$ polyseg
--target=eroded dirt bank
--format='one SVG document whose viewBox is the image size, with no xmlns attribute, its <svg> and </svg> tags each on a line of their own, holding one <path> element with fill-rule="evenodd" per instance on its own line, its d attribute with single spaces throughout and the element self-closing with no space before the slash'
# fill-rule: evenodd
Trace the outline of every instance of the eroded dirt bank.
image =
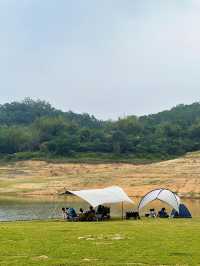
<svg viewBox="0 0 200 266">
<path fill-rule="evenodd" d="M 160 187 L 165 187 L 177 192 L 182 196 L 191 198 L 200 197 L 200 152 L 188 154 L 181 158 L 173 160 L 146 165 L 139 165 L 123 164 L 119 163 L 115 164 L 59 164 L 49 163 L 42 161 L 24 161 L 0 166 L 0 193 L 7 194 L 12 194 L 37 196 L 54 195 L 61 192 L 65 189 L 76 189 L 104 187 L 112 185 L 119 185 L 124 188 L 127 193 L 131 196 L 142 196 L 149 190 Z"/>
</svg>

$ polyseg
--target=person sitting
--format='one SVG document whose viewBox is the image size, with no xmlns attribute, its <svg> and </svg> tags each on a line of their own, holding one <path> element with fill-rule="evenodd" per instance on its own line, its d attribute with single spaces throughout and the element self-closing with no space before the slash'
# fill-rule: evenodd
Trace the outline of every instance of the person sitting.
<svg viewBox="0 0 200 266">
<path fill-rule="evenodd" d="M 92 205 L 91 207 L 90 205 L 89 209 L 89 213 L 95 214 L 95 210 Z"/>
<path fill-rule="evenodd" d="M 152 208 L 151 210 L 150 208 L 149 217 L 153 218 L 157 217 L 157 214 L 154 208 Z"/>
<path fill-rule="evenodd" d="M 86 219 L 85 215 L 86 216 L 84 211 L 81 207 L 79 210 L 78 217 L 79 222 L 80 221 L 84 221 Z"/>
<path fill-rule="evenodd" d="M 97 209 L 97 213 L 96 211 L 97 214 L 102 214 L 104 209 L 104 206 L 103 205 L 99 205 Z"/>
<path fill-rule="evenodd" d="M 169 216 L 167 213 L 165 208 L 162 208 L 158 213 L 158 217 L 163 218 L 168 218 Z"/>
<path fill-rule="evenodd" d="M 75 219 L 77 216 L 76 212 L 74 208 L 70 207 L 71 208 L 66 208 L 67 212 L 67 219 L 70 220 L 75 220 Z"/>
<path fill-rule="evenodd" d="M 97 209 L 96 214 L 97 220 L 111 219 L 110 218 L 110 208 L 106 207 L 102 205 L 99 205 Z"/>
<path fill-rule="evenodd" d="M 62 211 L 64 221 L 66 218 L 67 220 L 67 213 L 65 208 L 63 206 Z"/>
<path fill-rule="evenodd" d="M 86 214 L 86 220 L 89 221 L 94 221 L 96 218 L 95 213 L 96 215 L 95 210 L 92 206 L 90 206 L 88 211 L 84 214 Z"/>
<path fill-rule="evenodd" d="M 81 207 L 79 210 L 79 215 L 85 214 L 84 213 L 84 211 Z"/>
</svg>

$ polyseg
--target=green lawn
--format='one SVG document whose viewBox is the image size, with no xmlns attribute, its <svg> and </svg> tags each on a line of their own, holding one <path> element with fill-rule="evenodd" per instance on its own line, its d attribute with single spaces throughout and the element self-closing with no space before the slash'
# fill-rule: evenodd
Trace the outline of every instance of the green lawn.
<svg viewBox="0 0 200 266">
<path fill-rule="evenodd" d="M 20 222 L 5 222 L 0 223 L 0 265 L 22 265 L 26 266 L 31 265 L 71 266 L 76 265 L 156 265 L 200 265 L 200 219 L 196 218 L 186 220 L 182 219 L 178 220 L 168 219 L 164 220 L 158 219 L 146 219 L 139 221 L 117 221 L 86 223 L 82 222 L 46 221 Z"/>
</svg>

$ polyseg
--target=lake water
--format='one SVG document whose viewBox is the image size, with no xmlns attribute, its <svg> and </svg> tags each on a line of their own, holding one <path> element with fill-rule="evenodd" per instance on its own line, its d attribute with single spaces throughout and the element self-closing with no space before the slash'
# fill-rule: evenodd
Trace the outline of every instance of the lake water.
<svg viewBox="0 0 200 266">
<path fill-rule="evenodd" d="M 41 220 L 52 219 L 62 219 L 62 215 L 61 208 L 70 206 L 75 208 L 78 211 L 81 206 L 84 209 L 88 209 L 89 206 L 86 202 L 82 201 L 75 197 L 66 196 L 62 196 L 58 198 L 43 199 L 45 198 L 37 199 L 25 199 L 0 197 L 0 221 L 30 220 L 37 219 Z M 200 217 L 200 199 L 183 199 L 182 202 L 186 204 L 192 213 L 193 217 Z M 158 201 L 155 201 L 148 205 L 147 208 L 142 211 L 143 215 L 149 208 L 153 207 L 158 211 L 162 207 L 166 207 L 169 213 L 172 210 L 166 205 Z M 121 204 L 113 204 L 111 207 L 111 217 L 121 217 Z M 134 208 L 130 205 L 124 205 L 124 212 L 130 210 L 136 209 L 139 199 L 133 198 L 135 204 Z"/>
</svg>

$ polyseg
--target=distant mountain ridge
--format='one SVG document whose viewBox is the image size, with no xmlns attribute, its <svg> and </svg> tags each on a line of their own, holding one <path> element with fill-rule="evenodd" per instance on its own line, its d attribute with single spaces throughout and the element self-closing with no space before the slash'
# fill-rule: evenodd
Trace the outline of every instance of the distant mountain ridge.
<svg viewBox="0 0 200 266">
<path fill-rule="evenodd" d="M 44 101 L 38 100 L 35 101 L 29 98 L 25 98 L 22 102 L 18 102 L 6 103 L 2 105 L 0 105 L 0 122 L 1 124 L 12 125 L 28 125 L 32 123 L 37 119 L 44 116 L 49 117 L 55 117 L 61 115 L 65 116 L 65 118 L 71 121 L 74 121 L 81 125 L 85 123 L 89 126 L 98 125 L 100 122 L 93 116 L 88 115 L 90 114 L 77 114 L 71 111 L 65 112 L 58 110 L 51 106 L 48 102 Z"/>
<path fill-rule="evenodd" d="M 0 105 L 0 154 L 4 155 L 28 152 L 30 157 L 32 153 L 39 153 L 44 155 L 63 156 L 71 157 L 91 153 L 98 157 L 98 154 L 111 155 L 116 157 L 125 156 L 130 156 L 136 158 L 155 158 L 166 159 L 167 157 L 180 155 L 192 151 L 200 150 L 200 103 L 197 102 L 190 105 L 181 104 L 169 110 L 145 116 L 138 117 L 133 115 L 124 118 L 120 118 L 116 121 L 102 121 L 89 114 L 77 114 L 71 111 L 65 112 L 56 109 L 46 102 L 39 100 L 35 101 L 29 98 L 25 98 L 22 102 L 13 102 Z"/>
</svg>

